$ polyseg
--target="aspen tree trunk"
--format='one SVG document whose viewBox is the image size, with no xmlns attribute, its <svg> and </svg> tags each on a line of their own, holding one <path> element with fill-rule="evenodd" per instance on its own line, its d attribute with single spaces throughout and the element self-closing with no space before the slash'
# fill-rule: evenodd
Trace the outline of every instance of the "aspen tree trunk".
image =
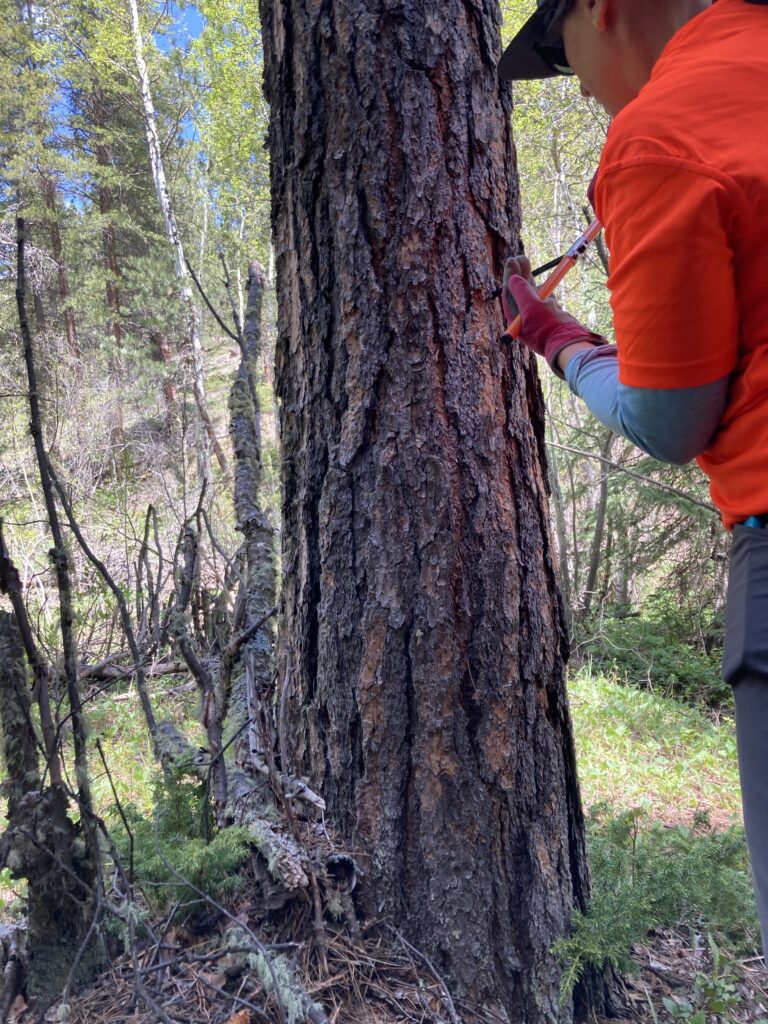
<svg viewBox="0 0 768 1024">
<path fill-rule="evenodd" d="M 209 448 L 212 447 L 222 472 L 228 476 L 229 468 L 225 454 L 216 436 L 207 406 L 199 311 L 193 301 L 191 283 L 172 203 L 166 180 L 148 72 L 143 55 L 143 42 L 136 0 L 127 0 L 131 19 L 135 61 L 138 73 L 152 175 L 169 242 L 174 252 L 175 273 L 184 306 L 187 313 L 189 342 L 191 348 L 193 387 L 199 422 L 196 445 L 199 475 L 204 479 L 210 478 L 210 461 Z"/>
<path fill-rule="evenodd" d="M 278 665 L 290 687 L 286 701 L 294 764 L 327 801 L 329 816 L 366 871 L 358 894 L 361 913 L 392 922 L 429 957 L 456 992 L 518 1024 L 570 1020 L 571 1007 L 558 1008 L 560 970 L 551 948 L 588 892 L 586 855 L 571 728 L 564 690 L 565 633 L 548 526 L 542 402 L 534 364 L 519 347 L 498 344 L 502 323 L 497 303 L 489 301 L 508 253 L 520 250 L 509 93 L 497 83 L 500 13 L 495 0 L 400 5 L 386 0 L 262 1 L 279 315 L 276 368 L 283 444 L 283 584 Z"/>
</svg>

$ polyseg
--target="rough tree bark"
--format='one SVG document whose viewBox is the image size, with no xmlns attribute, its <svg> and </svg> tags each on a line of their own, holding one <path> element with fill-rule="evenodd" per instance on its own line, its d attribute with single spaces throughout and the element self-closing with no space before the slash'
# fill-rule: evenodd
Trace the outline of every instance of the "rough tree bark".
<svg viewBox="0 0 768 1024">
<path fill-rule="evenodd" d="M 50 781 L 41 789 L 41 777 L 23 648 L 14 616 L 0 610 L 0 721 L 8 826 L 0 837 L 0 867 L 9 869 L 13 877 L 28 879 L 28 924 L 23 950 L 23 969 L 13 976 L 13 985 L 20 986 L 25 981 L 28 999 L 37 1011 L 44 1010 L 60 994 L 72 970 L 77 984 L 91 980 L 103 964 L 103 950 L 97 939 L 85 943 L 94 910 L 95 879 L 92 860 L 83 841 L 82 824 L 74 824 L 67 814 L 68 800 L 63 784 Z M 3 552 L 0 570 L 0 588 L 4 593 L 9 573 L 14 571 Z M 2 1003 L 16 995 L 4 989 Z"/>
<path fill-rule="evenodd" d="M 248 302 L 245 317 L 240 367 L 229 397 L 231 434 L 235 463 L 234 501 L 238 529 L 243 535 L 245 552 L 244 625 L 248 630 L 275 605 L 276 595 L 275 533 L 265 509 L 262 496 L 261 413 L 256 385 L 262 341 L 261 316 L 265 272 L 256 260 L 250 262 L 248 282 Z M 272 654 L 274 643 L 274 627 L 269 619 L 248 642 L 246 649 L 256 693 L 265 694 L 270 690 L 274 670 Z M 246 711 L 246 692 L 232 694 L 230 704 L 242 714 Z"/>
<path fill-rule="evenodd" d="M 449 978 L 456 991 L 516 1022 L 567 1021 L 572 1010 L 558 1007 L 559 967 L 550 950 L 587 894 L 587 864 L 570 720 L 564 690 L 565 634 L 548 527 L 542 402 L 534 366 L 520 349 L 500 346 L 501 316 L 489 298 L 500 277 L 504 257 L 520 245 L 509 93 L 496 82 L 500 15 L 496 0 L 448 0 L 440 5 L 374 0 L 316 3 L 307 0 L 262 1 L 279 309 L 277 373 L 284 458 L 283 591 L 278 665 L 290 686 L 285 711 L 296 742 L 293 767 L 319 786 L 334 824 L 359 855 L 366 876 L 360 888 L 361 911 L 393 922 Z"/>
</svg>

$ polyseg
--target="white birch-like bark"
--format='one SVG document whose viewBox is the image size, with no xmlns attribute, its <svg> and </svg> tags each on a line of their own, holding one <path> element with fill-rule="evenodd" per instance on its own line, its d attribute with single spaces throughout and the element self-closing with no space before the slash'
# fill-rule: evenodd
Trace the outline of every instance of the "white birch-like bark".
<svg viewBox="0 0 768 1024">
<path fill-rule="evenodd" d="M 190 276 L 187 268 L 174 210 L 165 174 L 148 72 L 143 53 L 143 41 L 139 19 L 137 0 L 127 0 L 131 16 L 135 63 L 137 68 L 152 175 L 169 242 L 174 252 L 175 274 L 187 316 L 192 367 L 193 391 L 199 419 L 196 440 L 198 471 L 202 479 L 210 478 L 210 445 L 214 449 L 221 471 L 228 475 L 229 471 L 227 459 L 216 437 L 207 408 L 199 310 L 195 307 Z"/>
</svg>

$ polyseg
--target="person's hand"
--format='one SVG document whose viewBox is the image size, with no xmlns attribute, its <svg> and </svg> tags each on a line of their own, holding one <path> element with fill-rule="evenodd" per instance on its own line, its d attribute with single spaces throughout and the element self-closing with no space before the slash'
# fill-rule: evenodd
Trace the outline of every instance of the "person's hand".
<svg viewBox="0 0 768 1024">
<path fill-rule="evenodd" d="M 508 324 L 520 313 L 522 320 L 522 328 L 518 340 L 531 350 L 544 357 L 555 373 L 562 376 L 556 358 L 566 347 L 577 344 L 606 345 L 605 339 L 591 331 L 570 315 L 552 298 L 543 301 L 539 298 L 531 273 L 530 262 L 524 255 L 508 259 L 505 264 L 503 277 L 502 304 Z"/>
</svg>

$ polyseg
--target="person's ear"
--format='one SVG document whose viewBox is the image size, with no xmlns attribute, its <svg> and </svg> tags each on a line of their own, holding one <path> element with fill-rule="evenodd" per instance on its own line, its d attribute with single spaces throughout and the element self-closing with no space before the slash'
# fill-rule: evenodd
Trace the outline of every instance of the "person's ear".
<svg viewBox="0 0 768 1024">
<path fill-rule="evenodd" d="M 591 21 L 593 25 L 598 31 L 603 32 L 609 27 L 613 20 L 615 11 L 615 0 L 586 0 L 586 6 Z"/>
</svg>

